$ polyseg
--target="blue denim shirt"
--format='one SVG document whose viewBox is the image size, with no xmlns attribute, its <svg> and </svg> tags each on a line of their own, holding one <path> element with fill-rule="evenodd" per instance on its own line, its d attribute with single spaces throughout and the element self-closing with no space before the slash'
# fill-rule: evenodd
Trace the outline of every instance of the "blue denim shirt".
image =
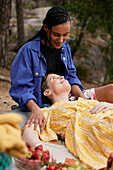
<svg viewBox="0 0 113 170">
<path fill-rule="evenodd" d="M 16 56 L 12 64 L 10 72 L 11 74 L 11 87 L 9 93 L 13 99 L 14 101 L 18 103 L 20 108 L 24 110 L 28 110 L 27 109 L 25 106 L 30 99 L 32 99 L 37 103 L 39 107 L 44 107 L 43 103 L 41 99 L 41 85 L 42 77 L 44 77 L 46 73 L 47 69 L 47 65 L 45 57 L 44 57 L 40 51 L 40 37 L 39 37 L 34 40 L 29 42 L 28 42 L 21 47 Z M 82 86 L 80 81 L 76 75 L 76 70 L 75 68 L 72 60 L 70 48 L 66 40 L 62 46 L 61 53 L 61 59 L 65 65 L 65 70 L 64 75 L 65 79 L 67 79 L 71 85 L 75 84 L 79 86 L 82 91 L 83 91 L 83 86 Z"/>
</svg>

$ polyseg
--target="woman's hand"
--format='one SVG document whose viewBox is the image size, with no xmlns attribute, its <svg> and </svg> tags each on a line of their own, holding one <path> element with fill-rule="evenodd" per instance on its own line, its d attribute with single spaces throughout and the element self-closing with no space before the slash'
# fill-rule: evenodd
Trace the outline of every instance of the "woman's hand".
<svg viewBox="0 0 113 170">
<path fill-rule="evenodd" d="M 41 110 L 39 109 L 34 109 L 32 112 L 32 113 L 29 119 L 26 124 L 30 124 L 27 126 L 30 127 L 34 122 L 34 129 L 35 131 L 39 123 L 40 131 L 41 135 L 43 133 L 43 129 L 45 129 L 46 125 L 46 120 Z"/>
<path fill-rule="evenodd" d="M 43 133 L 43 129 L 47 128 L 46 127 L 46 120 L 44 115 L 41 110 L 36 103 L 32 100 L 30 100 L 26 105 L 32 113 L 30 117 L 26 123 L 26 126 L 27 124 L 29 128 L 34 122 L 34 129 L 35 131 L 38 125 L 39 125 L 40 129 L 40 130 L 41 135 Z"/>
<path fill-rule="evenodd" d="M 109 110 L 113 110 L 113 104 L 105 102 L 101 102 L 99 103 L 90 109 L 90 111 L 92 114 L 96 114 L 100 112 L 101 111 L 105 112 Z"/>
</svg>

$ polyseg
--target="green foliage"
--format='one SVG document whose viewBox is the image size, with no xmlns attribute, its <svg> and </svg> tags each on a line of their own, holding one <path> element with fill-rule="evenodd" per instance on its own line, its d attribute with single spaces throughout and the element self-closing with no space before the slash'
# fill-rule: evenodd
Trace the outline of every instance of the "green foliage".
<svg viewBox="0 0 113 170">
<path fill-rule="evenodd" d="M 94 32 L 98 29 L 103 30 L 109 33 L 113 27 L 110 26 L 113 26 L 113 0 L 81 0 L 70 0 L 70 4 L 67 4 L 66 7 L 70 12 L 73 15 L 80 21 L 79 24 L 81 26 L 83 25 L 85 20 L 89 17 L 91 18 L 90 21 L 90 23 L 88 25 L 88 30 L 93 33 Z"/>
<path fill-rule="evenodd" d="M 86 80 L 88 76 L 88 72 L 87 68 L 82 65 L 77 65 L 76 68 L 77 72 L 77 76 L 78 76 L 80 80 Z"/>
<path fill-rule="evenodd" d="M 65 7 L 70 11 L 71 15 L 75 16 L 78 21 L 79 21 L 78 26 L 81 27 L 81 31 L 88 18 L 90 18 L 89 22 L 87 25 L 87 30 L 93 35 L 95 35 L 96 30 L 100 30 L 109 34 L 111 37 L 110 41 L 109 46 L 106 51 L 107 53 L 105 54 L 110 56 L 110 59 L 106 59 L 106 65 L 107 71 L 106 76 L 107 78 L 109 74 L 109 78 L 112 79 L 113 77 L 113 0 L 70 0 L 70 3 L 67 3 Z M 72 52 L 74 53 L 79 49 L 80 45 L 80 41 L 82 41 L 82 39 L 81 38 L 78 44 L 75 37 L 75 42 L 73 43 L 72 50 L 73 50 Z"/>
</svg>

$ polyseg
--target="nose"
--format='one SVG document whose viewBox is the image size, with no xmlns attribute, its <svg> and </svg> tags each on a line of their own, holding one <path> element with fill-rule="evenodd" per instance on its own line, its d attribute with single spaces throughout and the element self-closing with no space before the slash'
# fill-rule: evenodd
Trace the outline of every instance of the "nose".
<svg viewBox="0 0 113 170">
<path fill-rule="evenodd" d="M 60 36 L 58 40 L 61 44 L 63 41 L 63 36 Z"/>
<path fill-rule="evenodd" d="M 64 79 L 64 76 L 60 76 L 60 79 Z"/>
</svg>

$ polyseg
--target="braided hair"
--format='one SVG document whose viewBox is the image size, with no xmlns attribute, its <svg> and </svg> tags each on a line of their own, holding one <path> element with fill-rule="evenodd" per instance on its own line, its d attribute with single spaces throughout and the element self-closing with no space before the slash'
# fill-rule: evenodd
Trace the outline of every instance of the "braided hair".
<svg viewBox="0 0 113 170">
<path fill-rule="evenodd" d="M 50 9 L 49 9 L 44 20 L 43 19 L 43 24 L 45 24 L 49 27 L 55 26 L 59 25 L 68 21 L 70 21 L 70 16 L 65 8 L 61 7 L 54 7 Z"/>
<path fill-rule="evenodd" d="M 65 8 L 61 7 L 53 7 L 49 9 L 44 20 L 43 19 L 43 24 L 45 24 L 49 27 L 47 28 L 50 28 L 50 33 L 51 31 L 52 26 L 56 26 L 64 23 L 68 21 L 72 22 L 71 21 L 70 16 L 68 12 Z M 28 41 L 32 41 L 33 40 L 41 35 L 42 37 L 46 37 L 45 34 L 46 36 L 46 32 L 44 30 L 43 25 L 40 30 L 35 36 L 28 40 Z"/>
</svg>

